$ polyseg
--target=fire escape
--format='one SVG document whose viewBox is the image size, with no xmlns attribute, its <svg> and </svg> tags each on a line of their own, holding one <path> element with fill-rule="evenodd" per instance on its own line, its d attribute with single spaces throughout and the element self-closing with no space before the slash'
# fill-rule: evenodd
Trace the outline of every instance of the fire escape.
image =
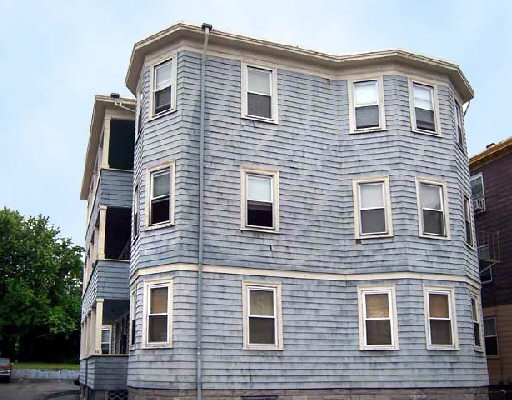
<svg viewBox="0 0 512 400">
<path fill-rule="evenodd" d="M 484 284 L 492 281 L 492 269 L 494 265 L 501 261 L 500 248 L 500 240 L 499 231 L 495 232 L 477 231 L 477 247 L 479 260 L 480 276 L 482 284 Z"/>
</svg>

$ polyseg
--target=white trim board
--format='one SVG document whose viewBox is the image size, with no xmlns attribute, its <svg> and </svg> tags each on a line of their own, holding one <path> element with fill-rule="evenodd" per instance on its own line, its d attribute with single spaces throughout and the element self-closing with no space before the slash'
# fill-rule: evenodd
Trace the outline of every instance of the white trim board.
<svg viewBox="0 0 512 400">
<path fill-rule="evenodd" d="M 308 272 L 288 270 L 262 269 L 246 267 L 240 267 L 213 265 L 203 265 L 203 272 L 208 273 L 216 273 L 248 276 L 249 275 L 257 276 L 276 277 L 299 279 L 341 281 L 365 281 L 382 280 L 405 279 L 428 280 L 438 281 L 459 282 L 466 283 L 480 290 L 480 283 L 470 277 L 461 275 L 409 272 L 411 271 L 399 272 L 369 273 L 355 274 L 346 274 L 324 273 Z M 197 264 L 177 263 L 143 268 L 136 271 L 130 278 L 130 284 L 134 283 L 138 277 L 142 276 L 179 271 L 188 271 L 197 272 L 198 268 Z"/>
</svg>

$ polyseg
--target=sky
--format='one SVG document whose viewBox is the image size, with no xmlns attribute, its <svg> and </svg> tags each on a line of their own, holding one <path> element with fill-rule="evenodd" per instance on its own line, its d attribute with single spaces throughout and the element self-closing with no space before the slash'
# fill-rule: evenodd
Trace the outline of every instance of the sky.
<svg viewBox="0 0 512 400">
<path fill-rule="evenodd" d="M 512 1 L 476 0 L 388 1 L 303 0 L 287 1 L 156 1 L 94 1 L 16 1 L 0 0 L 0 71 L 2 94 L 0 101 L 0 206 L 15 209 L 25 215 L 46 215 L 60 229 L 63 236 L 72 238 L 76 244 L 83 245 L 86 205 L 79 197 L 94 95 L 116 92 L 126 96 L 130 95 L 124 81 L 132 48 L 135 42 L 176 22 L 209 23 L 216 29 L 338 54 L 390 48 L 401 48 L 451 61 L 460 65 L 475 91 L 465 121 L 469 154 L 479 153 L 488 143 L 495 143 L 512 135 L 509 121 L 500 118 L 510 113 L 512 86 Z"/>
</svg>

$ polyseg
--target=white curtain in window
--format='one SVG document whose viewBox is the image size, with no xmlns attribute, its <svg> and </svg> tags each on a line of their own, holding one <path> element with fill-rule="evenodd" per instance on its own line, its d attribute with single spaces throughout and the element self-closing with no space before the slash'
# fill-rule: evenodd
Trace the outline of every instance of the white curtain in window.
<svg viewBox="0 0 512 400">
<path fill-rule="evenodd" d="M 270 82 L 271 72 L 269 71 L 251 68 L 248 68 L 248 88 L 250 92 L 254 92 L 260 94 L 267 95 L 271 94 Z"/>
<path fill-rule="evenodd" d="M 420 108 L 424 110 L 428 110 L 433 111 L 432 96 L 432 88 L 422 85 L 414 84 L 414 107 Z"/>
<path fill-rule="evenodd" d="M 172 68 L 170 60 L 163 63 L 155 67 L 155 90 L 158 91 L 167 87 L 171 85 Z"/>
<path fill-rule="evenodd" d="M 247 183 L 248 185 L 248 190 L 247 194 L 248 200 L 268 202 L 272 202 L 272 190 L 271 185 L 272 179 L 271 177 L 261 176 L 248 175 Z"/>
<path fill-rule="evenodd" d="M 379 183 L 375 183 L 371 184 L 360 184 L 361 196 L 361 209 L 378 208 L 384 208 L 383 188 L 383 184 Z"/>
<path fill-rule="evenodd" d="M 377 81 L 368 81 L 366 82 L 359 82 L 354 84 L 355 92 L 355 105 L 356 107 L 368 105 L 373 105 L 378 103 L 378 98 Z"/>
</svg>

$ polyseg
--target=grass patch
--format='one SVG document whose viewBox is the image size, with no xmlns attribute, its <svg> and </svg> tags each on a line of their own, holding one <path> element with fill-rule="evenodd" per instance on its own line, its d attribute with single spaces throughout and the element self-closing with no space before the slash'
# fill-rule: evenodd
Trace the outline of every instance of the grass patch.
<svg viewBox="0 0 512 400">
<path fill-rule="evenodd" d="M 55 363 L 33 362 L 19 362 L 14 364 L 13 365 L 13 369 L 30 369 L 53 370 L 60 370 L 65 369 L 76 370 L 80 369 L 78 364 L 62 363 Z"/>
</svg>

